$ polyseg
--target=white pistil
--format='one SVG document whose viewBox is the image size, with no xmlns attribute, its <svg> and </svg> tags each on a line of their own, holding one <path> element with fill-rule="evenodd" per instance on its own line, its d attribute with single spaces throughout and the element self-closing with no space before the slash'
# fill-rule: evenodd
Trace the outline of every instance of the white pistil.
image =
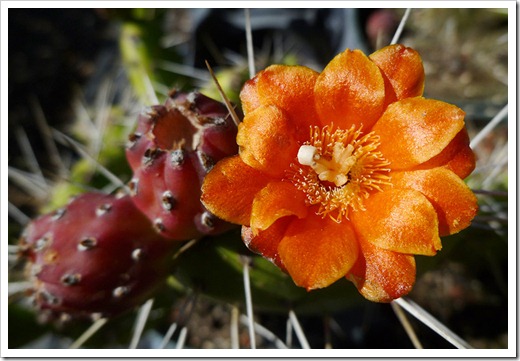
<svg viewBox="0 0 520 361">
<path fill-rule="evenodd" d="M 317 153 L 317 148 L 311 145 L 302 145 L 299 149 L 297 156 L 298 161 L 301 165 L 312 166 L 314 162 L 315 164 L 315 160 L 314 158 Z"/>
<path fill-rule="evenodd" d="M 342 143 L 336 142 L 333 147 L 333 151 L 330 160 L 323 158 L 318 153 L 316 147 L 309 145 L 302 145 L 298 152 L 298 160 L 300 164 L 310 166 L 316 173 L 321 181 L 326 181 L 334 183 L 338 187 L 345 185 L 349 179 L 348 174 L 357 161 L 357 157 L 353 155 L 354 147 L 353 145 L 349 144 L 345 147 Z"/>
</svg>

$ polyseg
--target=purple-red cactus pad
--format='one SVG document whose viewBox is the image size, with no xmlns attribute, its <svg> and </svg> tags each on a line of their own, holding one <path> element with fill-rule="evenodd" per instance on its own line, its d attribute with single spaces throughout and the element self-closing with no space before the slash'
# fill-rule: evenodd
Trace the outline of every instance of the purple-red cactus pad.
<svg viewBox="0 0 520 361">
<path fill-rule="evenodd" d="M 108 316 L 121 313 L 138 305 L 148 298 L 155 289 L 165 281 L 174 249 L 172 242 L 159 235 L 154 229 L 150 221 L 137 209 L 128 195 L 116 196 L 99 193 L 87 193 L 73 199 L 68 205 L 52 213 L 41 216 L 30 223 L 25 230 L 20 241 L 20 253 L 27 261 L 27 274 L 33 284 L 32 293 L 35 305 L 49 316 L 70 316 L 77 317 L 97 315 Z"/>
</svg>

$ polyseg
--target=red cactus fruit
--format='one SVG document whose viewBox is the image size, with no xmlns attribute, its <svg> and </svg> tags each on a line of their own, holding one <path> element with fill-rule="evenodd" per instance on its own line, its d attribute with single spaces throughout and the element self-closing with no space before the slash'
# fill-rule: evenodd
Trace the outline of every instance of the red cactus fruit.
<svg viewBox="0 0 520 361">
<path fill-rule="evenodd" d="M 133 200 L 137 207 L 152 220 L 157 230 L 166 237 L 177 240 L 183 240 L 218 234 L 230 229 L 231 225 L 219 219 L 209 212 L 200 202 L 202 181 L 207 173 L 218 160 L 238 153 L 236 141 L 237 128 L 225 105 L 197 92 L 185 93 L 173 91 L 164 104 L 151 107 L 139 115 L 136 131 L 130 136 L 126 151 L 127 158 L 133 171 L 133 177 L 129 184 Z"/>
<path fill-rule="evenodd" d="M 128 195 L 115 196 L 98 193 L 86 193 L 75 198 L 66 206 L 52 213 L 41 216 L 30 223 L 23 232 L 20 242 L 20 253 L 27 261 L 27 275 L 33 284 L 32 294 L 34 299 L 35 306 L 41 310 L 43 315 L 53 318 L 59 317 L 110 316 L 124 312 L 143 302 L 166 279 L 175 244 L 156 233 L 151 223 L 135 206 Z"/>
</svg>

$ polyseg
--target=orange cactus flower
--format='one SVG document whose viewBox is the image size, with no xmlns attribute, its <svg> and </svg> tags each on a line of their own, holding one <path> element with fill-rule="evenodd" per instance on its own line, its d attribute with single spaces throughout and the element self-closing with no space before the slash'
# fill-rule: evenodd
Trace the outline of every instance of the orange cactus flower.
<svg viewBox="0 0 520 361">
<path fill-rule="evenodd" d="M 336 56 L 320 74 L 304 66 L 271 65 L 245 84 L 240 94 L 245 116 L 237 135 L 239 155 L 222 160 L 210 171 L 203 184 L 202 201 L 210 211 L 227 221 L 243 225 L 242 238 L 249 249 L 267 258 L 290 275 L 296 284 L 309 290 L 326 287 L 342 277 L 351 280 L 366 299 L 379 302 L 387 302 L 407 294 L 415 281 L 415 255 L 435 255 L 442 247 L 440 237 L 456 233 L 468 226 L 477 212 L 476 197 L 462 180 L 474 169 L 475 163 L 464 121 L 464 112 L 456 106 L 422 97 L 425 76 L 421 59 L 416 51 L 401 45 L 390 45 L 368 56 L 357 50 L 347 50 Z"/>
</svg>

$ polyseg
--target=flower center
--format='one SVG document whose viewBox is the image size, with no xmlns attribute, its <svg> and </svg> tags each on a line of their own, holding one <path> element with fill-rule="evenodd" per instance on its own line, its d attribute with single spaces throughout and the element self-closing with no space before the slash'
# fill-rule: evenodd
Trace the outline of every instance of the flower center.
<svg viewBox="0 0 520 361">
<path fill-rule="evenodd" d="M 299 164 L 292 164 L 293 174 L 291 180 L 297 188 L 306 194 L 308 205 L 319 205 L 317 214 L 324 216 L 328 215 L 335 221 L 340 222 L 344 216 L 347 220 L 350 211 L 364 210 L 363 202 L 371 193 L 382 190 L 381 186 L 390 184 L 388 161 L 383 157 L 382 153 L 376 150 L 379 145 L 379 138 L 375 133 L 362 134 L 361 129 L 356 130 L 353 125 L 349 130 L 338 129 L 334 131 L 326 125 L 324 128 L 312 127 L 310 133 L 310 140 L 300 147 L 297 157 Z"/>
</svg>

